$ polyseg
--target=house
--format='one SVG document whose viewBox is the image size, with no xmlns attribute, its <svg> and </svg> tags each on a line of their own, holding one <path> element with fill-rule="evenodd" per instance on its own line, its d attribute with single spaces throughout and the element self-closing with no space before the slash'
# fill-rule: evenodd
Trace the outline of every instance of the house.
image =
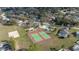
<svg viewBox="0 0 79 59">
<path fill-rule="evenodd" d="M 72 48 L 73 51 L 79 51 L 79 44 L 75 44 Z"/>
<path fill-rule="evenodd" d="M 20 20 L 15 20 L 19 27 L 20 26 L 25 28 L 29 26 L 29 21 L 27 20 L 24 21 Z"/>
<path fill-rule="evenodd" d="M 2 24 L 10 24 L 10 19 L 8 18 L 3 18 L 2 20 Z"/>
<path fill-rule="evenodd" d="M 69 35 L 68 29 L 64 28 L 60 29 L 58 32 L 58 36 L 64 38 L 68 37 Z"/>
<path fill-rule="evenodd" d="M 1 16 L 2 18 L 1 22 L 4 26 L 5 25 L 13 24 L 13 20 L 9 18 L 6 17 L 5 14 L 2 14 Z"/>
<path fill-rule="evenodd" d="M 79 41 L 75 42 L 78 44 L 79 44 Z"/>
<path fill-rule="evenodd" d="M 74 23 L 75 22 L 79 22 L 79 16 L 74 15 L 73 18 Z"/>
<path fill-rule="evenodd" d="M 18 20 L 15 22 L 19 25 L 17 26 L 22 26 L 23 22 L 24 21 Z"/>
<path fill-rule="evenodd" d="M 34 31 L 35 29 L 32 27 L 27 30 L 31 31 Z"/>
<path fill-rule="evenodd" d="M 49 28 L 45 25 L 39 27 L 43 29 L 46 31 L 49 31 Z"/>
<path fill-rule="evenodd" d="M 76 41 L 74 46 L 71 47 L 71 50 L 74 51 L 79 51 L 79 41 Z"/>
<path fill-rule="evenodd" d="M 7 42 L 0 42 L 0 51 L 11 51 L 12 50 L 11 45 Z"/>
<path fill-rule="evenodd" d="M 40 23 L 41 22 L 34 21 L 33 26 L 34 27 L 36 28 L 39 27 Z"/>
<path fill-rule="evenodd" d="M 64 14 L 69 13 L 69 10 L 68 12 L 65 8 L 64 10 L 59 10 L 60 13 L 66 15 Z"/>
<path fill-rule="evenodd" d="M 45 30 L 46 31 L 50 31 L 50 24 L 48 23 L 43 23 L 43 25 L 40 25 L 39 28 L 41 28 Z"/>
</svg>

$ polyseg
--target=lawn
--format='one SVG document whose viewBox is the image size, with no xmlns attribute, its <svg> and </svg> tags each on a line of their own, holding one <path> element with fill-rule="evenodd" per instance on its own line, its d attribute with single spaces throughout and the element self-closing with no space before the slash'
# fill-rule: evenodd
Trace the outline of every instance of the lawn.
<svg viewBox="0 0 79 59">
<path fill-rule="evenodd" d="M 28 48 L 31 43 L 24 29 L 15 25 L 11 26 L 4 26 L 0 24 L 0 41 L 7 40 L 15 40 L 16 42 L 14 43 L 18 42 L 20 43 L 16 44 L 22 48 Z M 19 32 L 20 36 L 19 38 L 13 39 L 8 37 L 8 32 L 14 31 L 17 30 Z"/>
<path fill-rule="evenodd" d="M 16 42 L 15 41 L 16 46 L 20 46 L 20 48 L 25 48 L 33 51 L 33 50 L 37 51 L 38 50 L 49 50 L 49 48 L 56 48 L 57 50 L 61 48 L 63 45 L 65 49 L 66 48 L 67 48 L 74 45 L 74 42 L 76 42 L 76 38 L 72 35 L 71 34 L 69 38 L 61 39 L 56 36 L 56 34 L 58 30 L 58 28 L 56 31 L 52 32 L 49 34 L 47 35 L 50 35 L 52 38 L 50 41 L 45 43 L 46 44 L 41 45 L 33 44 L 31 40 L 28 36 L 26 31 L 22 28 L 18 26 L 15 25 L 11 26 L 4 26 L 0 24 L 0 41 L 5 40 L 15 40 Z M 20 36 L 19 38 L 13 39 L 8 37 L 8 32 L 14 31 L 17 30 L 19 32 Z M 79 30 L 77 30 L 71 29 L 70 32 L 79 31 Z M 20 43 L 17 43 L 18 42 Z"/>
<path fill-rule="evenodd" d="M 60 49 L 63 45 L 65 49 L 66 48 L 70 47 L 74 45 L 74 41 L 75 43 L 77 41 L 75 37 L 71 34 L 69 38 L 66 38 L 62 39 L 58 38 L 56 34 L 58 30 L 57 28 L 57 30 L 53 32 L 50 34 L 53 39 L 52 40 L 50 44 L 52 45 L 49 45 L 53 48 Z M 70 32 L 72 32 L 79 31 L 79 30 L 74 29 L 70 29 L 69 33 Z"/>
<path fill-rule="evenodd" d="M 0 41 L 3 40 L 8 40 L 9 39 L 8 35 L 8 31 L 9 32 L 16 30 L 17 27 L 15 26 L 4 26 L 0 24 Z"/>
</svg>

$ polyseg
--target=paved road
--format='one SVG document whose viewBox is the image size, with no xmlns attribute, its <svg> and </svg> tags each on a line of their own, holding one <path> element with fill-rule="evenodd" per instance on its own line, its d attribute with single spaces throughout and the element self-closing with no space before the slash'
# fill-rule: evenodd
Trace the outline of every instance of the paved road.
<svg viewBox="0 0 79 59">
<path fill-rule="evenodd" d="M 74 29 L 79 29 L 78 27 L 71 27 Z"/>
</svg>

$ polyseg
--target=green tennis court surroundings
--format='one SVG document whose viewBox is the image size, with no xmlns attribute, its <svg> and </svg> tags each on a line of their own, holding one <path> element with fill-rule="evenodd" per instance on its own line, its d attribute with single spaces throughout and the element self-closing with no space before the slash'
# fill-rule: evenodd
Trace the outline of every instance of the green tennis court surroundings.
<svg viewBox="0 0 79 59">
<path fill-rule="evenodd" d="M 41 36 L 42 36 L 46 39 L 50 38 L 50 36 L 44 32 L 42 31 L 43 32 L 39 32 Z"/>
<path fill-rule="evenodd" d="M 34 31 L 29 31 L 28 34 L 33 43 L 41 43 L 45 42 L 49 39 L 51 38 L 48 34 L 41 29 L 37 29 Z"/>
<path fill-rule="evenodd" d="M 43 39 L 37 34 L 32 34 L 32 38 L 33 37 L 35 41 L 39 41 Z"/>
</svg>

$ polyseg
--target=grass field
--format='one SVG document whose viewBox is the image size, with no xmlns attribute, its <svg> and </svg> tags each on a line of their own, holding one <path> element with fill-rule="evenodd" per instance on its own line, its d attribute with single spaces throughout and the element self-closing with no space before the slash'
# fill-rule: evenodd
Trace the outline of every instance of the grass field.
<svg viewBox="0 0 79 59">
<path fill-rule="evenodd" d="M 51 35 L 53 39 L 53 44 L 52 42 L 51 47 L 58 49 L 60 49 L 63 45 L 65 49 L 66 48 L 70 47 L 74 45 L 74 41 L 75 42 L 78 40 L 72 35 L 71 34 L 69 38 L 67 38 L 61 39 L 56 36 L 56 34 L 58 30 L 55 31 L 50 34 Z M 79 30 L 72 29 L 68 32 L 72 32 L 79 31 Z"/>
<path fill-rule="evenodd" d="M 58 49 L 57 50 L 61 48 L 63 44 L 64 48 L 67 48 L 74 45 L 74 43 L 76 40 L 76 39 L 72 34 L 69 38 L 61 39 L 56 36 L 57 30 L 53 32 L 52 32 L 49 34 L 47 35 L 50 35 L 52 38 L 49 42 L 44 45 L 36 45 L 34 44 L 33 46 L 33 44 L 29 38 L 26 31 L 22 28 L 15 25 L 13 26 L 4 26 L 0 24 L 0 41 L 5 40 L 10 40 L 12 39 L 8 37 L 8 32 L 14 31 L 17 30 L 19 32 L 20 36 L 20 37 L 13 40 L 15 40 L 20 43 L 16 45 L 20 45 L 20 47 L 30 49 L 28 50 L 49 50 L 49 48 L 52 48 L 50 47 L 54 48 Z M 79 30 L 71 29 L 70 32 L 72 32 L 79 31 Z M 29 48 L 29 47 L 30 47 L 31 48 Z"/>
<path fill-rule="evenodd" d="M 22 28 L 15 25 L 13 26 L 4 26 L 0 24 L 0 41 L 5 40 L 16 40 L 16 42 L 19 42 L 18 46 L 20 46 L 24 48 L 25 48 L 29 47 L 30 43 L 28 36 L 26 34 L 25 30 Z M 17 30 L 19 32 L 20 36 L 19 38 L 13 39 L 8 37 L 8 32 L 14 31 Z"/>
<path fill-rule="evenodd" d="M 4 26 L 0 24 L 0 40 L 8 40 L 9 39 L 8 35 L 8 31 L 9 32 L 16 30 L 17 27 L 15 26 Z"/>
</svg>

